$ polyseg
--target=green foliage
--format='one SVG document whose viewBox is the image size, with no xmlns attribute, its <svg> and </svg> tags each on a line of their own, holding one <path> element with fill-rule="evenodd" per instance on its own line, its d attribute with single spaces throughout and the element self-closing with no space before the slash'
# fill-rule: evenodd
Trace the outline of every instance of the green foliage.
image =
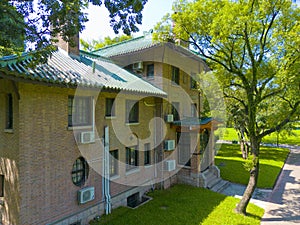
<svg viewBox="0 0 300 225">
<path fill-rule="evenodd" d="M 0 33 L 0 55 L 15 53 L 21 53 L 24 49 L 20 45 L 25 40 L 28 51 L 37 50 L 33 53 L 37 60 L 50 54 L 53 49 L 49 47 L 54 39 L 49 37 L 55 37 L 59 34 L 65 41 L 72 43 L 72 37 L 80 32 L 84 29 L 84 25 L 88 20 L 87 14 L 83 11 L 91 4 L 99 6 L 103 3 L 109 12 L 111 18 L 110 23 L 116 34 L 121 30 L 126 34 L 138 31 L 137 24 L 141 24 L 142 20 L 142 11 L 147 0 L 140 0 L 136 1 L 128 0 L 117 1 L 113 0 L 71 0 L 67 1 L 45 0 L 38 1 L 30 0 L 12 0 L 10 1 L 1 1 L 0 6 L 0 22 L 1 26 Z"/>
<path fill-rule="evenodd" d="M 300 145 L 300 129 L 296 130 L 295 129 L 288 132 L 289 131 L 284 130 L 280 132 L 276 132 L 266 136 L 262 139 L 262 143 L 275 144 L 279 143 L 280 144 L 296 145 Z M 215 130 L 215 135 L 218 135 L 220 138 L 220 140 L 231 141 L 238 140 L 238 136 L 235 129 L 233 128 L 219 128 L 216 132 Z"/>
<path fill-rule="evenodd" d="M 123 207 L 113 210 L 112 214 L 100 218 L 100 222 L 91 222 L 92 225 L 109 224 L 116 225 L 120 224 L 121 225 L 127 224 L 128 225 L 140 224 L 151 225 L 166 225 L 164 224 L 180 225 L 184 224 L 195 225 L 204 224 L 202 225 L 220 224 L 224 225 L 229 224 L 260 224 L 260 219 L 263 214 L 264 210 L 252 204 L 249 208 L 249 216 L 244 216 L 235 214 L 232 209 L 238 200 L 232 197 L 228 197 L 218 193 L 215 193 L 206 189 L 183 185 L 178 185 L 166 190 L 157 190 L 148 194 L 154 199 L 134 210 Z"/>
<path fill-rule="evenodd" d="M 108 36 L 103 39 L 105 40 L 98 40 L 86 41 L 82 39 L 80 39 L 80 43 L 83 49 L 83 50 L 87 51 L 91 51 L 102 48 L 106 46 L 107 46 L 124 41 L 129 40 L 133 38 L 131 35 L 123 35 L 119 36 L 112 38 Z"/>
<path fill-rule="evenodd" d="M 246 185 L 248 182 L 249 176 L 249 172 L 252 163 L 251 159 L 246 161 L 242 157 L 239 145 L 223 144 L 219 150 L 215 160 L 216 165 L 219 167 L 221 174 L 222 178 L 229 181 Z M 260 173 L 257 186 L 261 188 L 273 188 L 274 185 L 284 163 L 288 155 L 289 149 L 281 148 L 261 147 L 260 152 L 260 165 L 259 169 Z M 248 166 L 245 170 L 245 162 L 249 162 Z"/>
</svg>

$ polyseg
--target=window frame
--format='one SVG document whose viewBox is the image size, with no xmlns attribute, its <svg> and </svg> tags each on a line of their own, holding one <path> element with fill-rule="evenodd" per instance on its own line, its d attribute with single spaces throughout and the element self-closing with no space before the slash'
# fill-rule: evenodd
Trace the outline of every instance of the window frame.
<svg viewBox="0 0 300 225">
<path fill-rule="evenodd" d="M 110 150 L 109 155 L 110 153 L 109 158 L 109 171 L 110 177 L 111 177 L 119 175 L 119 150 L 117 149 L 113 149 L 115 150 Z"/>
<path fill-rule="evenodd" d="M 189 133 L 185 132 L 178 132 L 176 133 L 177 139 L 178 157 L 178 164 L 182 166 L 189 167 L 191 167 L 191 152 L 186 152 L 186 150 L 190 150 L 190 144 L 191 138 Z M 181 158 L 186 157 L 187 154 L 188 156 L 188 160 L 184 159 Z M 188 139 L 185 138 L 187 137 L 182 137 L 183 134 L 183 136 L 187 135 Z"/>
<path fill-rule="evenodd" d="M 173 113 L 173 117 L 174 121 L 179 121 L 180 119 L 180 102 L 172 102 L 171 113 L 172 115 Z"/>
<path fill-rule="evenodd" d="M 144 165 L 146 166 L 151 165 L 151 148 L 150 143 L 146 143 L 145 145 L 144 143 Z"/>
<path fill-rule="evenodd" d="M 147 65 L 146 76 L 148 78 L 154 78 L 154 64 L 149 64 Z M 150 72 L 152 73 L 149 73 Z"/>
<path fill-rule="evenodd" d="M 9 129 L 7 130 L 13 129 L 13 121 L 14 123 L 13 118 L 13 95 L 10 93 L 9 92 L 6 96 L 6 116 L 5 121 L 6 119 L 5 125 L 5 129 Z"/>
<path fill-rule="evenodd" d="M 139 157 L 138 146 L 133 146 L 129 147 L 126 147 L 126 171 L 129 171 L 137 168 L 139 164 Z"/>
<path fill-rule="evenodd" d="M 196 74 L 194 73 L 192 73 L 190 77 L 190 89 L 194 90 L 198 90 L 198 82 L 193 78 L 196 77 Z"/>
<path fill-rule="evenodd" d="M 92 125 L 93 111 L 93 97 L 91 96 L 73 96 L 69 95 L 68 98 L 68 127 L 73 127 L 90 126 Z M 85 103 L 81 102 L 82 105 L 80 107 L 79 105 L 79 101 L 84 101 L 82 100 L 86 101 Z M 75 117 L 76 121 L 74 122 L 73 116 L 75 113 Z"/>
<path fill-rule="evenodd" d="M 178 67 L 172 66 L 172 70 L 171 73 L 172 71 L 171 77 L 172 75 L 172 82 L 173 84 L 180 85 L 180 69 Z"/>
<path fill-rule="evenodd" d="M 197 107 L 197 103 L 191 103 L 191 117 L 196 118 L 197 118 L 198 111 Z"/>
<path fill-rule="evenodd" d="M 82 157 L 78 157 L 74 162 L 72 166 L 71 176 L 73 184 L 77 186 L 82 186 L 87 181 L 89 172 L 89 167 L 87 161 Z"/>
<path fill-rule="evenodd" d="M 116 116 L 115 111 L 115 98 L 106 98 L 105 112 L 105 116 L 108 117 L 114 117 Z"/>
<path fill-rule="evenodd" d="M 126 100 L 126 114 L 125 112 L 126 117 L 125 120 L 127 124 L 139 123 L 139 101 L 135 100 Z"/>
</svg>

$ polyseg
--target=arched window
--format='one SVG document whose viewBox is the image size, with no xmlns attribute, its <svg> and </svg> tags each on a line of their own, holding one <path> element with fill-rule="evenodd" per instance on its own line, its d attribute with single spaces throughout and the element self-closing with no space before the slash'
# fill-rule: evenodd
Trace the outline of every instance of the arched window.
<svg viewBox="0 0 300 225">
<path fill-rule="evenodd" d="M 72 168 L 72 180 L 75 185 L 80 186 L 84 184 L 88 177 L 88 174 L 89 170 L 88 165 L 86 161 L 83 157 L 80 157 L 75 160 L 75 161 Z"/>
</svg>

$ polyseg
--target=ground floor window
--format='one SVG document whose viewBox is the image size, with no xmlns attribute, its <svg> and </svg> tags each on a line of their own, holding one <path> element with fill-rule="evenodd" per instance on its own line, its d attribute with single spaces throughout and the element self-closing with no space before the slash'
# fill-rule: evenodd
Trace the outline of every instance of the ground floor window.
<svg viewBox="0 0 300 225">
<path fill-rule="evenodd" d="M 151 154 L 150 143 L 146 143 L 144 146 L 144 165 L 150 165 L 151 163 Z"/>
<path fill-rule="evenodd" d="M 118 153 L 119 154 L 118 150 L 113 150 L 111 151 L 110 152 L 110 158 L 109 162 L 110 161 L 109 165 L 110 169 L 110 176 L 113 176 L 118 175 L 118 163 L 119 157 Z"/>
<path fill-rule="evenodd" d="M 135 168 L 138 166 L 138 151 L 137 146 L 134 146 L 130 147 L 126 147 L 126 169 L 127 171 Z"/>
<path fill-rule="evenodd" d="M 190 134 L 188 133 L 177 133 L 178 158 L 178 164 L 186 166 L 191 166 L 191 160 L 190 143 Z"/>
<path fill-rule="evenodd" d="M 86 161 L 83 157 L 80 157 L 75 160 L 75 161 L 72 168 L 72 180 L 74 184 L 78 186 L 82 186 L 84 184 L 88 177 L 88 172 L 89 170 L 88 165 Z"/>
</svg>

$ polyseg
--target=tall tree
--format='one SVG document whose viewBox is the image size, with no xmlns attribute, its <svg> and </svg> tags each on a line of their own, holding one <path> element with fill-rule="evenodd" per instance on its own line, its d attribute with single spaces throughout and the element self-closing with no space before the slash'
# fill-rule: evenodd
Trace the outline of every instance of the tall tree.
<svg viewBox="0 0 300 225">
<path fill-rule="evenodd" d="M 88 21 L 88 17 L 84 10 L 91 4 L 99 6 L 104 5 L 110 13 L 110 23 L 116 34 L 121 30 L 126 34 L 138 31 L 137 24 L 141 24 L 142 20 L 142 10 L 147 1 L 148 0 L 37 0 L 5 0 L 0 3 L 1 8 L 0 21 L 1 24 L 5 19 L 11 23 L 3 24 L 4 29 L 0 28 L 0 37 L 4 37 L 5 41 L 0 41 L 0 49 L 9 46 L 13 49 L 16 47 L 14 38 L 7 38 L 6 31 L 10 29 L 9 24 L 13 24 L 15 28 L 22 26 L 25 34 L 24 37 L 28 50 L 34 49 L 46 56 L 47 56 L 52 49 L 51 44 L 52 41 L 50 37 L 54 37 L 60 34 L 65 41 L 72 42 L 72 37 L 84 29 L 84 24 Z M 20 14 L 23 18 L 23 26 L 20 22 Z M 22 29 L 15 29 L 20 33 Z M 98 19 L 102 19 L 100 15 Z M 18 50 L 16 48 L 13 52 Z"/>
<path fill-rule="evenodd" d="M 300 37 L 300 9 L 289 0 L 241 0 L 237 1 L 225 0 L 201 0 L 189 2 L 181 0 L 175 6 L 176 12 L 172 14 L 172 30 L 168 32 L 164 31 L 162 37 L 169 36 L 183 39 L 190 42 L 191 46 L 197 50 L 207 61 L 222 83 L 224 95 L 229 99 L 228 104 L 234 104 L 243 118 L 243 126 L 249 138 L 252 155 L 253 153 L 249 181 L 243 196 L 236 208 L 236 212 L 246 214 L 246 208 L 255 189 L 259 172 L 259 153 L 261 140 L 265 136 L 281 129 L 300 113 Z M 168 27 L 161 23 L 160 27 Z"/>
<path fill-rule="evenodd" d="M 80 43 L 83 48 L 83 50 L 90 51 L 97 49 L 120 42 L 127 40 L 132 39 L 132 36 L 130 35 L 122 35 L 112 38 L 108 36 L 105 37 L 104 40 L 98 40 L 86 41 L 82 39 L 80 39 Z"/>
</svg>

